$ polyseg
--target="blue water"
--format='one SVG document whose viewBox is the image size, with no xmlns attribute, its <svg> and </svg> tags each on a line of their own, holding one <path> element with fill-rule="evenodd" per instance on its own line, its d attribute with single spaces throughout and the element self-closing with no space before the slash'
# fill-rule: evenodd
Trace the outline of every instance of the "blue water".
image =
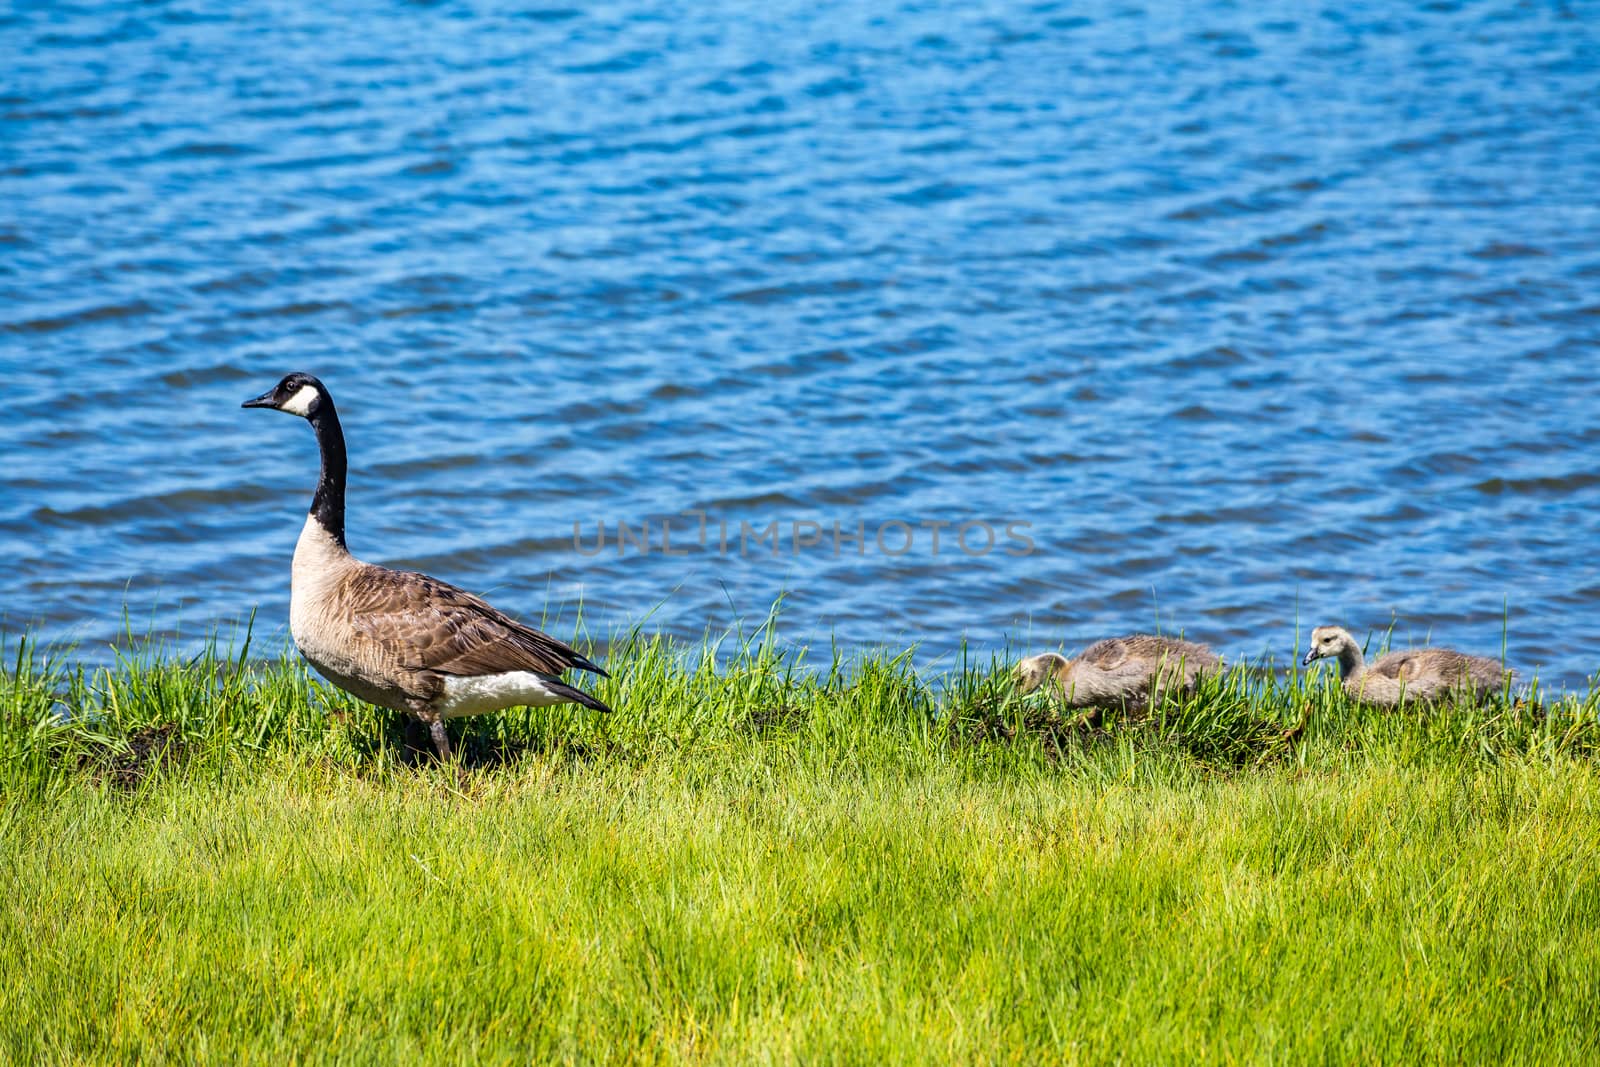
<svg viewBox="0 0 1600 1067">
<path fill-rule="evenodd" d="M 290 554 L 315 477 L 315 443 L 303 423 L 237 406 L 291 369 L 321 374 L 340 405 L 351 446 L 350 544 L 366 558 L 420 567 L 569 633 L 579 601 L 592 633 L 637 622 L 691 636 L 762 615 L 781 591 L 790 640 L 848 646 L 921 643 L 922 662 L 945 665 L 963 637 L 980 650 L 1054 647 L 1160 623 L 1240 657 L 1291 655 L 1299 629 L 1325 622 L 1498 653 L 1504 622 L 1515 666 L 1575 686 L 1600 660 L 1600 4 L 1237 3 L 681 4 L 120 3 L 9 4 L 0 16 L 0 619 L 100 655 L 122 622 L 194 639 L 259 607 L 258 633 L 284 640 Z M 740 538 L 778 522 L 781 546 Z"/>
</svg>

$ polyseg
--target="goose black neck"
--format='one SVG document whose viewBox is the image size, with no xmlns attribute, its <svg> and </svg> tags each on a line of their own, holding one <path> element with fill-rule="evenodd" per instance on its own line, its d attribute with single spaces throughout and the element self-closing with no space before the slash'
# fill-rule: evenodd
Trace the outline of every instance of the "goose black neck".
<svg viewBox="0 0 1600 1067">
<path fill-rule="evenodd" d="M 341 547 L 345 547 L 345 495 L 347 464 L 346 447 L 341 425 L 331 398 L 324 393 L 320 398 L 315 411 L 309 418 L 319 445 L 321 461 L 321 472 L 309 512 Z"/>
</svg>

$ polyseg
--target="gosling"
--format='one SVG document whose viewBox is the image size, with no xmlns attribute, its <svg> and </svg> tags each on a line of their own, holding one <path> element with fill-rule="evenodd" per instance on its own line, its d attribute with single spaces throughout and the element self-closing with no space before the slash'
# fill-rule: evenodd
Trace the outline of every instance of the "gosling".
<svg viewBox="0 0 1600 1067">
<path fill-rule="evenodd" d="M 1023 693 L 1033 692 L 1049 681 L 1068 706 L 1077 708 L 1113 706 L 1141 709 L 1148 706 L 1152 694 L 1161 689 L 1178 689 L 1191 693 L 1203 676 L 1221 671 L 1223 659 L 1203 644 L 1148 634 L 1135 634 L 1098 641 L 1071 660 L 1053 652 L 1022 659 L 1015 671 L 1016 687 Z"/>
<path fill-rule="evenodd" d="M 1310 646 L 1302 662 L 1305 667 L 1323 658 L 1338 658 L 1344 691 L 1354 700 L 1381 707 L 1397 707 L 1404 699 L 1414 703 L 1429 703 L 1448 697 L 1476 702 L 1505 688 L 1512 674 L 1498 660 L 1440 648 L 1428 648 L 1389 653 L 1366 665 L 1361 648 L 1349 632 L 1333 625 L 1313 629 Z"/>
</svg>

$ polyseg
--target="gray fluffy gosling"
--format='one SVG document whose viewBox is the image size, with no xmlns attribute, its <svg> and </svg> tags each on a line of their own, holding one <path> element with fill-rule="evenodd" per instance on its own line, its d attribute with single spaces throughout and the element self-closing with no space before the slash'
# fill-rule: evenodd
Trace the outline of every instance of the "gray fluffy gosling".
<svg viewBox="0 0 1600 1067">
<path fill-rule="evenodd" d="M 451 758 L 444 720 L 513 707 L 573 703 L 608 712 L 606 704 L 560 680 L 570 668 L 606 677 L 606 672 L 559 640 L 517 622 L 470 593 L 420 573 L 389 569 L 355 559 L 346 547 L 344 523 L 347 458 L 343 434 L 331 396 L 318 378 L 293 372 L 260 396 L 244 402 L 243 407 L 276 409 L 310 421 L 321 452 L 321 475 L 292 560 L 290 631 L 302 655 L 325 679 L 365 701 L 408 714 L 427 726 L 440 760 Z"/>
<path fill-rule="evenodd" d="M 1053 652 L 1022 659 L 1015 670 L 1016 683 L 1021 692 L 1033 692 L 1049 680 L 1070 707 L 1122 706 L 1145 707 L 1156 688 L 1179 688 L 1191 692 L 1202 675 L 1219 671 L 1224 661 L 1203 644 L 1147 634 L 1136 634 L 1097 641 L 1071 660 Z"/>
<path fill-rule="evenodd" d="M 1437 648 L 1426 648 L 1385 654 L 1367 665 L 1360 647 L 1349 632 L 1339 627 L 1325 626 L 1312 630 L 1310 647 L 1302 663 L 1307 666 L 1322 658 L 1338 658 L 1345 692 L 1355 700 L 1383 707 L 1395 707 L 1405 700 L 1415 703 L 1426 703 L 1448 695 L 1463 696 L 1476 700 L 1505 688 L 1510 674 L 1498 660 Z"/>
</svg>

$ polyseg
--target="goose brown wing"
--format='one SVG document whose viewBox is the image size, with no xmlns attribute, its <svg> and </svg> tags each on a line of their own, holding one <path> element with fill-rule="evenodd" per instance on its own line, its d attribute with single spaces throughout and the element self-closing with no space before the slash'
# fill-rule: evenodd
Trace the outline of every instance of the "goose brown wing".
<svg viewBox="0 0 1600 1067">
<path fill-rule="evenodd" d="M 473 594 L 426 575 L 370 567 L 348 589 L 352 628 L 369 640 L 379 644 L 409 670 L 457 676 L 472 676 L 524 670 L 555 677 L 572 668 L 607 676 L 605 672 L 562 641 L 513 620 Z"/>
<path fill-rule="evenodd" d="M 1128 640 L 1121 638 L 1107 638 L 1092 644 L 1079 655 L 1078 659 L 1103 670 L 1113 670 L 1123 665 L 1128 658 L 1130 651 Z"/>
<path fill-rule="evenodd" d="M 1379 659 L 1369 670 L 1404 681 L 1412 682 L 1424 678 L 1436 678 L 1449 682 L 1456 682 L 1467 672 L 1472 658 L 1448 649 L 1425 648 L 1387 654 Z"/>
<path fill-rule="evenodd" d="M 1180 659 L 1203 666 L 1219 664 L 1221 659 L 1207 646 L 1178 638 L 1147 634 L 1134 634 L 1119 639 L 1130 648 L 1133 654 L 1155 661 L 1163 658 L 1174 662 Z"/>
<path fill-rule="evenodd" d="M 1378 658 L 1367 666 L 1367 673 L 1399 680 L 1414 680 L 1422 671 L 1422 664 L 1415 651 L 1401 651 L 1387 654 Z"/>
</svg>

